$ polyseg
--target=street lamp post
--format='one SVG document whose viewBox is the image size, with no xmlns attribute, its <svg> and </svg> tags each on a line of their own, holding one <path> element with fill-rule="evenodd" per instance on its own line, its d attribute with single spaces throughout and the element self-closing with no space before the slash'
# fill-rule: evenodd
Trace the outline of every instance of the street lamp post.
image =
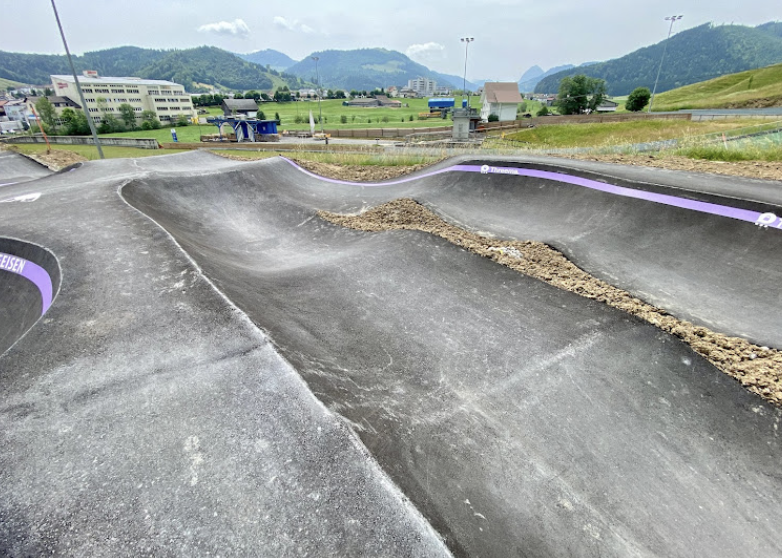
<svg viewBox="0 0 782 558">
<path fill-rule="evenodd" d="M 463 101 L 466 93 L 466 82 L 467 62 L 468 48 L 471 41 L 472 43 L 475 39 L 471 37 L 466 37 L 459 39 L 465 43 L 465 62 L 464 67 L 463 90 Z M 469 100 L 468 102 L 468 110 L 469 108 Z"/>
<path fill-rule="evenodd" d="M 75 83 L 86 118 L 100 158 L 104 160 L 104 156 L 92 118 L 89 113 L 83 93 L 79 82 L 67 43 L 54 0 L 51 0 L 51 3 L 67 56 Z"/>
<path fill-rule="evenodd" d="M 324 134 L 323 127 L 323 123 L 321 103 L 322 89 L 320 82 L 318 66 L 319 57 L 314 56 L 310 57 L 315 61 L 316 69 L 316 74 L 318 89 L 319 120 L 321 133 Z"/>
<path fill-rule="evenodd" d="M 668 43 L 671 35 L 673 26 L 676 21 L 682 19 L 683 15 L 675 15 L 666 17 L 664 19 L 671 22 L 670 24 L 668 36 L 666 42 L 664 43 L 664 47 L 660 63 L 654 85 L 651 97 L 649 106 L 648 113 L 651 113 L 657 85 L 663 64 L 667 48 Z"/>
</svg>

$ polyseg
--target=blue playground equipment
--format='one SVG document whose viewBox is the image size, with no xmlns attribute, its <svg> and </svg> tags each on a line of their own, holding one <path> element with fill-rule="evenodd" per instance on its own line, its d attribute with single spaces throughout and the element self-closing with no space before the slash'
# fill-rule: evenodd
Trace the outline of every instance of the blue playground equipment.
<svg viewBox="0 0 782 558">
<path fill-rule="evenodd" d="M 223 125 L 228 124 L 233 129 L 237 142 L 248 141 L 252 142 L 265 141 L 278 141 L 277 120 L 267 120 L 247 119 L 221 116 L 207 117 L 207 123 L 217 126 L 221 141 L 223 141 L 222 134 L 222 129 Z"/>
</svg>

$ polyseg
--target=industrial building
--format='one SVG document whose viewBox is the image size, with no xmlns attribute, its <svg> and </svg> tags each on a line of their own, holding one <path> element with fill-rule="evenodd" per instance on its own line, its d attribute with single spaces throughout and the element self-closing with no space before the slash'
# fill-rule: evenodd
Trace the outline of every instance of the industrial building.
<svg viewBox="0 0 782 558">
<path fill-rule="evenodd" d="M 153 111 L 160 122 L 176 120 L 181 114 L 190 119 L 196 115 L 190 96 L 185 91 L 184 86 L 170 81 L 162 80 L 143 79 L 134 77 L 99 77 L 96 72 L 85 72 L 84 76 L 79 78 L 86 103 L 86 110 L 95 123 L 100 123 L 102 113 L 112 113 L 119 118 L 119 106 L 126 103 L 131 105 L 139 118 L 143 111 Z M 52 75 L 51 79 L 54 92 L 57 96 L 67 98 L 75 102 L 80 101 L 73 75 Z"/>
</svg>

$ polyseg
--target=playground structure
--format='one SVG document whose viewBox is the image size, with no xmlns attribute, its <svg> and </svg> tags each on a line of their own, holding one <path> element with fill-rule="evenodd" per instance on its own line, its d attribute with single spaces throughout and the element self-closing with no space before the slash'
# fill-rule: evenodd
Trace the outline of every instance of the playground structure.
<svg viewBox="0 0 782 558">
<path fill-rule="evenodd" d="M 217 126 L 218 130 L 218 141 L 232 141 L 241 142 L 245 141 L 254 142 L 275 142 L 280 140 L 278 133 L 276 120 L 267 120 L 249 119 L 241 117 L 232 117 L 216 116 L 207 118 L 207 123 Z M 232 130 L 234 138 L 227 134 L 224 140 L 222 129 L 224 125 L 229 125 Z"/>
</svg>

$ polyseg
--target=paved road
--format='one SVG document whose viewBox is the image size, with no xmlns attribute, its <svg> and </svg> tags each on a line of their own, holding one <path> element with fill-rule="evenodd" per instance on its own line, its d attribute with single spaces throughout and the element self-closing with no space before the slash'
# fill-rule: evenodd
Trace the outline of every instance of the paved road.
<svg viewBox="0 0 782 558">
<path fill-rule="evenodd" d="M 73 171 L 2 190 L 16 196 L 42 192 L 35 202 L 0 204 L 0 234 L 47 248 L 62 271 L 61 289 L 49 311 L 0 360 L 0 506 L 0 554 L 165 555 L 513 556 L 778 556 L 782 551 L 777 529 L 782 510 L 780 412 L 744 390 L 677 340 L 623 313 L 534 281 L 426 234 L 408 231 L 362 234 L 318 220 L 315 210 L 354 211 L 400 197 L 413 197 L 454 223 L 501 237 L 542 240 L 560 248 L 584 268 L 694 322 L 781 347 L 778 313 L 782 230 L 684 207 L 723 207 L 741 215 L 782 214 L 779 183 L 576 162 L 453 159 L 414 179 L 393 185 L 359 186 L 318 180 L 281 159 L 242 164 L 201 153 L 129 161 L 95 161 Z"/>
</svg>

